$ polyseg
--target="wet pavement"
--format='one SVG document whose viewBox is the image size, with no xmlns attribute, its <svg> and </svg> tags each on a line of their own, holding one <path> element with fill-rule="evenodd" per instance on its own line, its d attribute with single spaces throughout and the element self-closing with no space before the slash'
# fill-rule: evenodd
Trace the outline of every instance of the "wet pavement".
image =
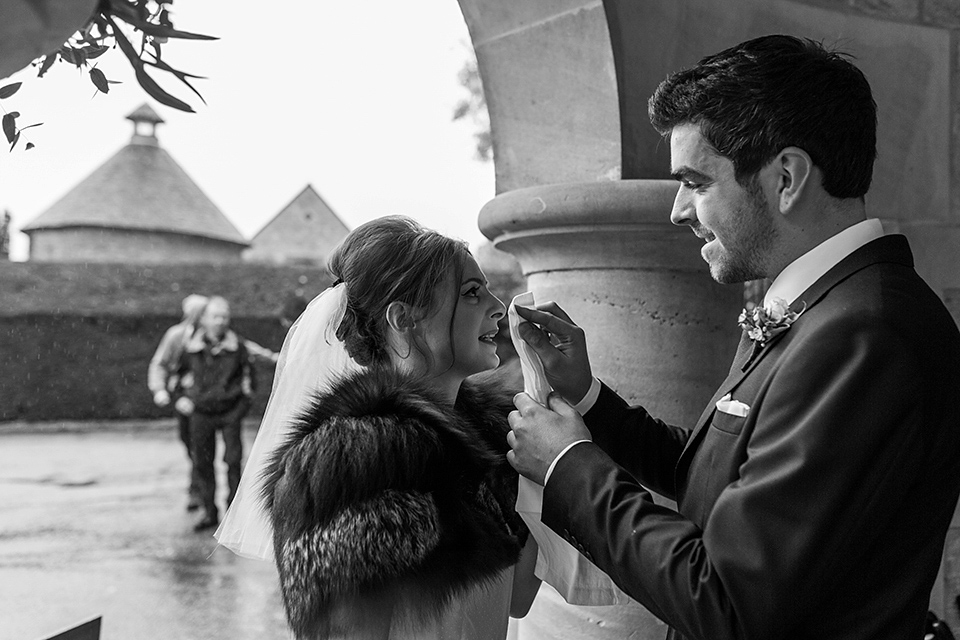
<svg viewBox="0 0 960 640">
<path fill-rule="evenodd" d="M 188 464 L 172 420 L 137 424 L 23 425 L 0 424 L 0 640 L 38 640 L 96 616 L 103 616 L 101 640 L 177 639 L 186 640 L 288 639 L 273 563 L 244 559 L 217 545 L 211 531 L 196 534 L 191 530 L 197 515 L 185 512 Z M 218 451 L 219 502 L 224 500 L 225 472 Z M 253 423 L 243 433 L 247 451 L 254 438 Z"/>
</svg>

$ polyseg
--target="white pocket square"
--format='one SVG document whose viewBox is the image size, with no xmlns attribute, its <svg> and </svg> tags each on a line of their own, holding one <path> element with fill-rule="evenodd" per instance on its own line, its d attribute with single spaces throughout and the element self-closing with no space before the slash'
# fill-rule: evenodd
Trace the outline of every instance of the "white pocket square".
<svg viewBox="0 0 960 640">
<path fill-rule="evenodd" d="M 720 399 L 716 404 L 717 411 L 739 417 L 746 417 L 750 410 L 749 406 L 736 400 L 732 400 L 730 394 L 727 394 Z"/>
</svg>

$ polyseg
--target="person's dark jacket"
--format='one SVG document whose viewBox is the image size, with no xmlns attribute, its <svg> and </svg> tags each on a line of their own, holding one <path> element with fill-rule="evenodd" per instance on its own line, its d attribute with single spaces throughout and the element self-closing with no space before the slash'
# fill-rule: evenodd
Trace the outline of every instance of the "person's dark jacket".
<svg viewBox="0 0 960 640">
<path fill-rule="evenodd" d="M 692 430 L 666 425 L 639 407 L 630 407 L 606 386 L 585 418 L 595 443 L 576 445 L 558 462 L 544 492 L 542 521 L 574 542 L 626 592 L 674 628 L 671 637 L 692 640 L 898 640 L 921 637 L 947 531 L 960 493 L 960 332 L 943 303 L 916 273 L 906 238 L 893 234 L 874 240 L 846 257 L 800 295 L 791 309 L 804 312 L 791 326 L 756 352 L 745 335 L 730 371 Z M 677 500 L 678 512 L 655 504 L 645 487 Z"/>
<path fill-rule="evenodd" d="M 182 357 L 183 368 L 189 375 L 185 374 L 182 383 L 185 393 L 194 403 L 196 412 L 211 415 L 224 414 L 253 393 L 253 373 L 249 355 L 243 341 L 232 331 L 228 331 L 219 343 L 212 344 L 205 338 L 203 331 L 197 331 L 189 342 Z"/>
<path fill-rule="evenodd" d="M 279 447 L 267 467 L 263 497 L 274 527 L 274 548 L 288 620 L 297 637 L 310 636 L 340 597 L 397 596 L 397 611 L 413 620 L 428 620 L 442 611 L 444 604 L 477 585 L 488 582 L 517 561 L 527 531 L 514 509 L 518 477 L 506 461 L 507 415 L 512 408 L 510 393 L 464 383 L 454 408 L 442 403 L 435 393 L 401 374 L 381 370 L 361 372 L 337 382 L 328 392 L 318 394 L 296 421 L 291 436 Z"/>
</svg>

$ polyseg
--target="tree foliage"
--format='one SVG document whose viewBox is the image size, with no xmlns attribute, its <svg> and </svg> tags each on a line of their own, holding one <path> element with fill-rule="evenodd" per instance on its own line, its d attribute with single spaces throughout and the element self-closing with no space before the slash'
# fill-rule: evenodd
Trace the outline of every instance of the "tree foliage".
<svg viewBox="0 0 960 640">
<path fill-rule="evenodd" d="M 39 68 L 38 77 L 43 77 L 57 61 L 74 65 L 81 71 L 86 70 L 97 92 L 106 94 L 117 81 L 108 79 L 95 61 L 111 48 L 119 48 L 133 68 L 138 84 L 159 103 L 185 112 L 195 112 L 189 104 L 168 92 L 149 74 L 148 69 L 157 70 L 170 74 L 184 84 L 203 102 L 203 97 L 189 81 L 203 77 L 180 71 L 162 60 L 162 47 L 169 39 L 216 40 L 216 37 L 174 29 L 169 10 L 173 0 L 100 0 L 96 11 L 87 24 L 70 37 L 62 46 L 35 61 L 33 65 Z M 1 124 L 11 152 L 19 140 L 22 132 L 41 123 L 20 127 L 15 121 L 20 115 L 18 111 L 5 112 Z M 0 87 L 0 100 L 8 98 L 18 91 L 22 83 L 17 82 Z M 123 28 L 131 29 L 135 36 L 129 37 Z M 30 149 L 35 145 L 28 142 L 25 148 Z"/>
<path fill-rule="evenodd" d="M 490 123 L 482 82 L 477 61 L 472 49 L 470 49 L 471 55 L 465 62 L 458 74 L 458 82 L 468 91 L 468 96 L 458 102 L 454 109 L 453 116 L 454 121 L 469 119 L 473 122 L 476 128 L 474 135 L 476 144 L 475 157 L 481 161 L 488 161 L 492 159 L 493 153 Z"/>
</svg>

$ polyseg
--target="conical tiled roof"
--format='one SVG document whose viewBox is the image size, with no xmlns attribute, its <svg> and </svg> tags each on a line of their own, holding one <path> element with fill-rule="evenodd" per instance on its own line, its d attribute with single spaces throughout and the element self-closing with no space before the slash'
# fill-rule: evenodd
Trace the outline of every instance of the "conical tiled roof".
<svg viewBox="0 0 960 640">
<path fill-rule="evenodd" d="M 45 229 L 71 227 L 95 227 L 160 231 L 203 237 L 248 245 L 242 235 L 171 156 L 158 143 L 152 131 L 147 136 L 137 131 L 138 123 L 149 123 L 151 127 L 163 121 L 148 105 L 143 105 L 127 117 L 134 121 L 135 131 L 130 142 L 44 212 L 22 229 L 27 232 Z"/>
<path fill-rule="evenodd" d="M 348 233 L 349 229 L 311 185 L 307 186 L 250 240 L 250 248 L 244 252 L 244 260 L 274 262 L 307 262 L 322 264 L 333 250 Z"/>
</svg>

